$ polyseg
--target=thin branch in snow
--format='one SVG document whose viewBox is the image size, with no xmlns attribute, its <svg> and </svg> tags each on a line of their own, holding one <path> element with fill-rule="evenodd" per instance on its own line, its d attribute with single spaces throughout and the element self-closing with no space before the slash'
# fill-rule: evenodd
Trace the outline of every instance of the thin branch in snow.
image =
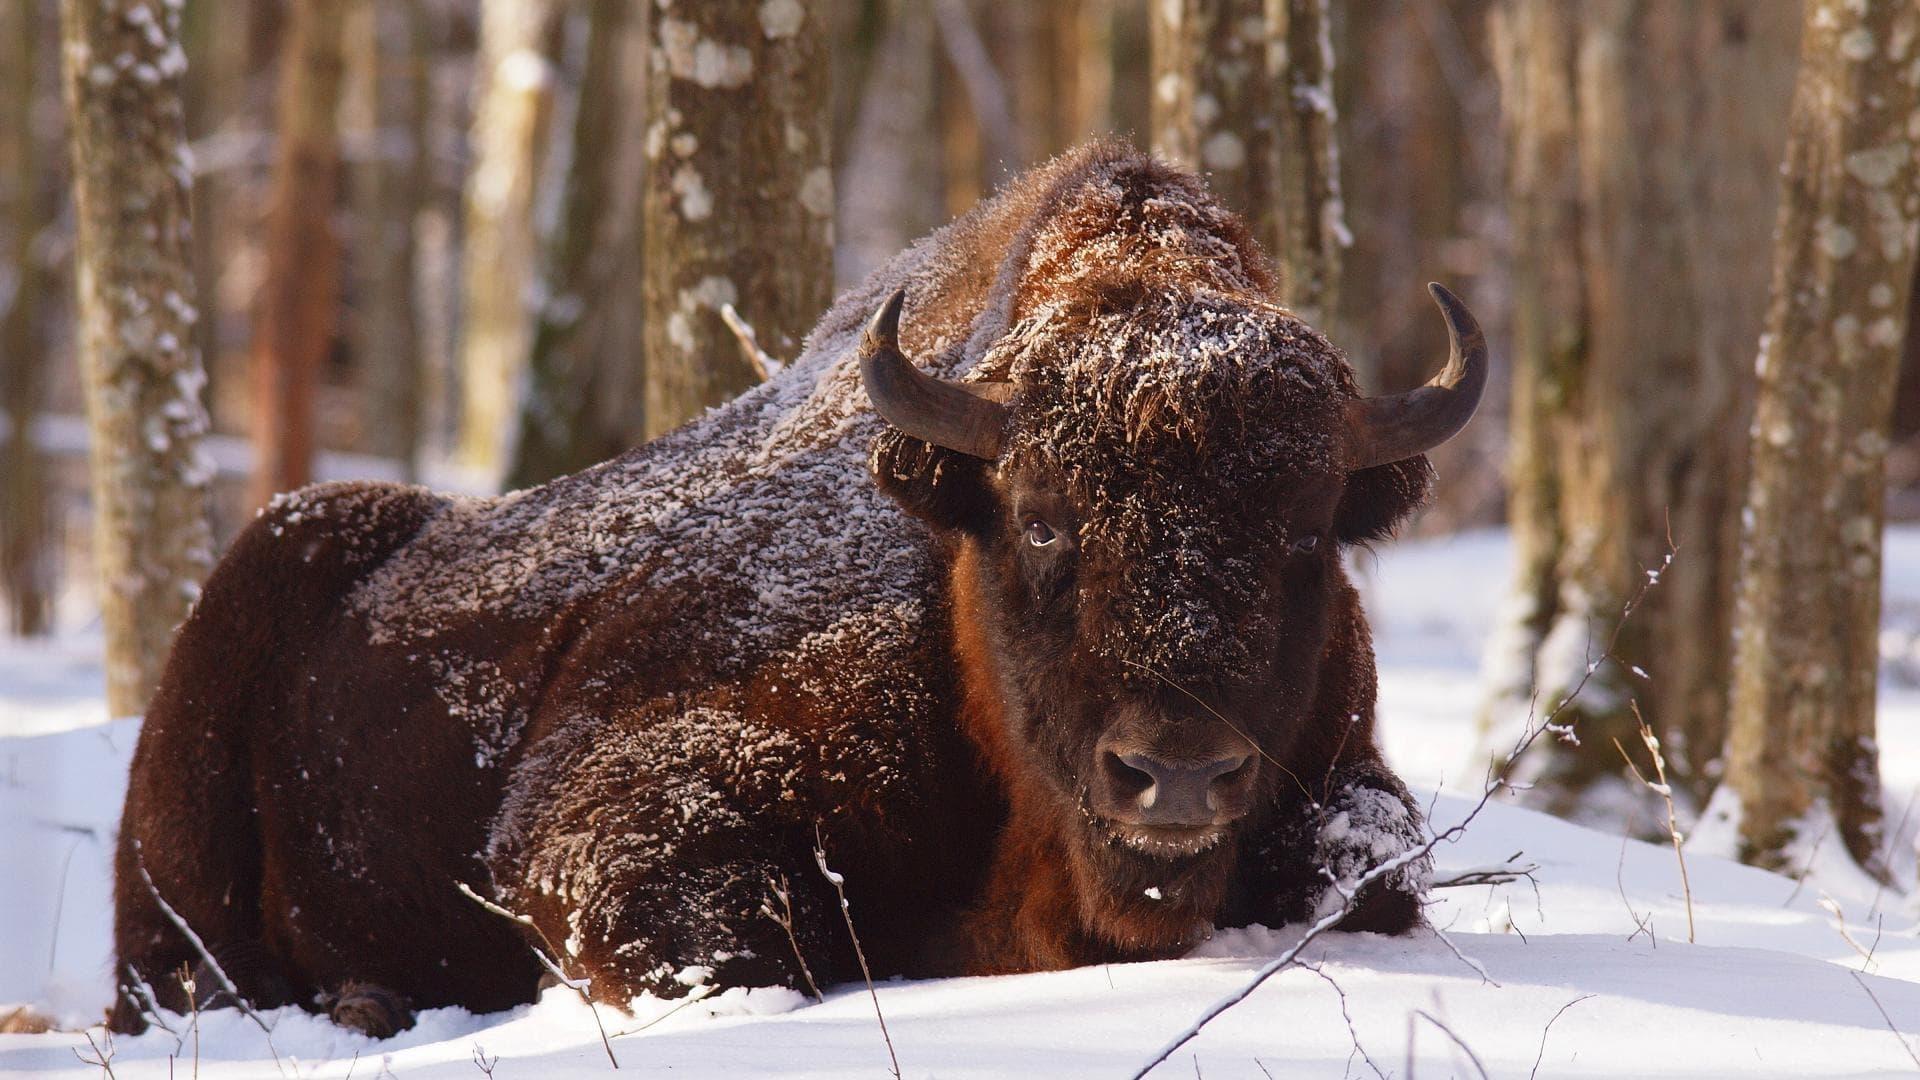
<svg viewBox="0 0 1920 1080">
<path fill-rule="evenodd" d="M 1490 1080 L 1487 1070 L 1477 1055 L 1457 1033 L 1437 1017 L 1423 1009 L 1415 1009 L 1410 1019 L 1410 1033 L 1413 1018 L 1425 1019 L 1449 1038 L 1466 1056 L 1482 1080 Z M 1412 1054 L 1411 1037 L 1409 1043 L 1409 1059 Z M 1412 1070 L 1410 1066 L 1408 1070 L 1410 1077 Z"/>
<path fill-rule="evenodd" d="M 1652 911 L 1643 916 L 1634 909 L 1624 887 L 1624 860 L 1629 837 L 1623 835 L 1621 841 L 1620 855 L 1616 865 L 1616 888 L 1632 920 L 1636 925 L 1636 930 L 1626 939 L 1630 943 L 1642 933 L 1646 933 L 1655 949 L 1657 949 L 1657 938 L 1652 929 Z M 1627 831 L 1631 833 L 1631 825 Z"/>
<path fill-rule="evenodd" d="M 784 364 L 765 352 L 758 342 L 757 335 L 751 325 L 744 320 L 729 301 L 721 305 L 719 315 L 738 343 L 744 357 L 760 382 L 765 382 L 784 368 Z"/>
<path fill-rule="evenodd" d="M 1458 960 L 1477 973 L 1483 984 L 1489 984 L 1497 988 L 1502 985 L 1492 978 L 1483 964 L 1462 952 L 1446 933 L 1437 927 L 1428 927 Z"/>
<path fill-rule="evenodd" d="M 1836 929 L 1845 942 L 1862 958 L 1862 971 L 1869 971 L 1883 928 L 1884 916 L 1876 917 L 1876 933 L 1870 946 L 1862 946 L 1848 929 L 1846 918 L 1837 900 L 1823 890 L 1818 901 L 1819 906 L 1831 914 L 1836 919 Z"/>
<path fill-rule="evenodd" d="M 563 985 L 574 991 L 587 1006 L 594 1020 L 606 1054 L 612 1067 L 617 1071 L 620 1067 L 590 992 L 591 980 L 587 978 L 575 979 L 567 975 L 555 959 L 562 954 L 530 916 L 512 911 L 482 896 L 464 882 L 455 882 L 458 891 L 488 911 L 505 918 L 533 931 L 545 946 L 545 950 L 535 947 L 532 951 L 543 966 Z"/>
<path fill-rule="evenodd" d="M 272 1039 L 272 1029 L 241 993 L 199 936 L 186 921 L 162 896 L 147 869 L 139 841 L 134 840 L 136 867 L 142 880 L 156 904 L 193 947 L 233 1000 L 238 1009 L 262 1030 L 277 1070 L 284 1076 L 285 1070 Z"/>
<path fill-rule="evenodd" d="M 1591 994 L 1583 994 L 1562 1005 L 1548 1021 L 1542 1031 L 1539 1049 L 1534 1063 L 1529 1075 L 1529 1080 L 1534 1080 L 1544 1057 L 1544 1052 L 1548 1035 L 1552 1026 L 1563 1014 L 1576 1005 L 1595 996 Z"/>
<path fill-rule="evenodd" d="M 1629 705 L 1637 723 L 1640 736 L 1650 756 L 1655 772 L 1655 780 L 1649 782 L 1616 738 L 1614 744 L 1636 779 L 1642 784 L 1662 797 L 1667 811 L 1667 832 L 1676 856 L 1686 908 L 1689 944 L 1695 943 L 1695 925 L 1689 877 L 1683 853 L 1684 836 L 1677 826 L 1677 814 L 1671 788 L 1667 780 L 1663 751 L 1659 740 L 1642 714 L 1636 700 L 1630 700 Z"/>
<path fill-rule="evenodd" d="M 1524 878 L 1538 888 L 1537 872 L 1540 868 L 1537 863 L 1518 864 L 1519 852 L 1503 863 L 1466 868 L 1447 877 L 1433 880 L 1429 884 L 1429 889 L 1438 889 L 1507 884 Z"/>
<path fill-rule="evenodd" d="M 664 1013 L 627 1030 L 615 1032 L 612 1037 L 617 1038 L 625 1037 L 639 1033 L 665 1021 L 679 1012 L 707 998 L 716 989 L 711 985 L 702 985 L 693 988 L 686 997 Z"/>
<path fill-rule="evenodd" d="M 104 1075 L 110 1080 L 117 1080 L 111 1064 L 116 1052 L 112 1031 L 108 1029 L 103 1029 L 106 1044 L 104 1050 L 94 1039 L 90 1029 L 81 1032 L 92 1050 L 94 1056 L 90 1059 L 74 1048 L 73 1053 L 81 1063 L 102 1069 Z"/>
<path fill-rule="evenodd" d="M 860 940 L 851 918 L 850 909 L 844 890 L 844 877 L 828 868 L 820 826 L 815 822 L 816 841 L 814 856 L 820 872 L 835 887 L 842 913 L 873 1003 L 880 1028 L 890 1059 L 890 1071 L 895 1080 L 900 1080 L 901 1071 Z"/>
<path fill-rule="evenodd" d="M 1388 1080 L 1386 1075 L 1366 1051 L 1361 1043 L 1356 1026 L 1348 1007 L 1348 999 L 1344 990 L 1324 969 L 1324 965 L 1302 963 L 1302 967 L 1318 976 L 1334 990 L 1338 997 L 1341 1012 L 1349 1033 L 1352 1044 L 1352 1051 L 1348 1060 L 1348 1071 L 1351 1071 L 1352 1056 L 1358 1055 L 1380 1080 Z"/>
<path fill-rule="evenodd" d="M 1433 832 L 1427 841 L 1374 865 L 1340 892 L 1343 901 L 1307 927 L 1296 942 L 1258 969 L 1244 985 L 1210 1005 L 1198 1018 L 1164 1045 L 1133 1077 L 1140 1080 L 1194 1038 L 1216 1018 L 1244 1000 L 1273 975 L 1295 962 L 1307 945 L 1341 922 L 1370 885 L 1405 867 L 1428 857 L 1438 845 L 1457 840 L 1484 810 L 1495 794 L 1504 789 L 1511 790 L 1504 774 L 1543 735 L 1553 730 L 1561 715 L 1579 698 L 1600 664 L 1595 661 L 1563 699 L 1538 723 L 1531 722 L 1501 765 L 1491 770 L 1480 797 L 1460 821 L 1444 830 Z M 1674 559 L 1672 544 L 1658 570 L 1648 571 L 1638 588 L 1626 602 L 1601 655 L 1602 660 L 1610 658 L 1623 629 Z"/>
<path fill-rule="evenodd" d="M 768 883 L 771 899 L 762 901 L 762 913 L 780 925 L 786 934 L 803 978 L 811 995 L 819 1002 L 823 1002 L 824 998 L 801 951 L 794 928 L 791 895 L 788 880 L 783 875 L 776 881 L 770 877 Z M 781 904 L 777 910 L 773 905 L 775 899 Z"/>
<path fill-rule="evenodd" d="M 498 1053 L 489 1059 L 480 1043 L 476 1042 L 473 1047 L 472 1059 L 475 1065 L 488 1080 L 493 1080 L 494 1069 L 500 1059 Z"/>
<path fill-rule="evenodd" d="M 1920 1056 L 1895 1024 L 1878 997 L 1858 972 L 1849 971 L 1850 976 L 1858 983 L 1872 1001 L 1887 1027 L 1900 1043 L 1902 1048 L 1914 1062 L 1916 1068 L 1920 1068 Z"/>
<path fill-rule="evenodd" d="M 1898 822 L 1894 829 L 1885 834 L 1884 845 L 1881 855 L 1881 864 L 1888 868 L 1890 877 L 1893 864 L 1894 849 L 1907 824 L 1914 806 L 1916 797 L 1920 797 L 1920 786 L 1916 786 L 1910 793 Z M 1870 914 L 1878 914 L 1882 898 L 1887 887 L 1887 880 L 1878 881 L 1870 909 Z"/>
<path fill-rule="evenodd" d="M 1831 831 L 1832 820 L 1824 820 L 1822 830 L 1809 850 L 1805 864 L 1795 879 L 1795 886 L 1781 906 L 1788 908 L 1801 892 L 1812 872 L 1813 866 L 1821 846 Z"/>
</svg>

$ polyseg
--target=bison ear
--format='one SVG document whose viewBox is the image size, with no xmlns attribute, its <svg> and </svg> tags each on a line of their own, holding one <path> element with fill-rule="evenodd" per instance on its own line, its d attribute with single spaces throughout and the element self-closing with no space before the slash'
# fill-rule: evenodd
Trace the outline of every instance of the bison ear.
<svg viewBox="0 0 1920 1080">
<path fill-rule="evenodd" d="M 1425 454 L 1410 458 L 1357 470 L 1349 475 L 1346 488 L 1336 513 L 1335 532 L 1340 542 L 1350 544 L 1386 539 L 1410 513 L 1424 503 L 1431 491 L 1434 472 Z"/>
<path fill-rule="evenodd" d="M 930 444 L 889 427 L 874 439 L 868 466 L 878 487 L 911 514 L 938 529 L 983 536 L 992 528 L 997 501 L 987 472 L 991 465 L 982 459 Z"/>
</svg>

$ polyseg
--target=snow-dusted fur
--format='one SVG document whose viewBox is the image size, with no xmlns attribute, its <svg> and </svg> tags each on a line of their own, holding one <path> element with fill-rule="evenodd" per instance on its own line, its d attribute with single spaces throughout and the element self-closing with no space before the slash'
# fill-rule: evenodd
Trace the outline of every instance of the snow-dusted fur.
<svg viewBox="0 0 1920 1080">
<path fill-rule="evenodd" d="M 1259 252 L 1195 179 L 1111 144 L 1059 158 L 890 262 L 826 313 L 797 360 L 772 381 L 668 435 L 585 472 L 500 498 L 460 498 L 384 484 L 321 485 L 278 500 L 235 542 L 179 636 L 134 761 L 117 862 L 119 969 L 176 1003 L 178 967 L 202 960 L 155 895 L 187 922 L 255 1004 L 311 1003 L 357 980 L 426 1004 L 490 1009 L 532 998 L 540 972 L 527 945 L 543 936 L 601 1001 L 682 989 L 688 980 L 792 984 L 798 975 L 786 932 L 762 911 L 774 880 L 792 885 L 797 943 L 822 981 L 856 972 L 833 893 L 813 867 L 816 830 L 845 883 L 875 975 L 1012 970 L 1175 952 L 1216 922 L 1304 918 L 1335 874 L 1385 849 L 1370 824 L 1417 825 L 1418 814 L 1374 747 L 1372 654 L 1363 617 L 1332 542 L 1279 570 L 1265 558 L 1315 528 L 1342 542 L 1380 536 L 1426 493 L 1424 459 L 1346 475 L 1334 426 L 1352 374 L 1320 336 L 1271 303 Z M 1142 676 L 1126 660 L 1230 706 L 1281 768 L 1260 767 L 1261 807 L 1203 851 L 1154 859 L 1087 824 L 1066 750 L 1108 683 L 1140 692 Z M 852 353 L 863 320 L 896 288 L 905 287 L 904 351 L 937 375 L 1015 380 L 1017 430 L 1002 470 L 886 432 L 869 407 Z M 996 530 L 1013 484 L 1042 486 L 1077 511 L 1089 560 L 1084 590 L 1112 615 L 1057 654 L 1020 639 L 1024 607 Z M 1400 930 L 1417 919 L 1417 874 L 1365 904 L 1353 925 Z M 461 895 L 463 881 L 535 920 L 532 936 Z M 1090 691 L 1066 710 L 1040 685 L 1065 670 Z M 131 998 L 115 1012 L 122 1029 L 141 1024 Z"/>
</svg>

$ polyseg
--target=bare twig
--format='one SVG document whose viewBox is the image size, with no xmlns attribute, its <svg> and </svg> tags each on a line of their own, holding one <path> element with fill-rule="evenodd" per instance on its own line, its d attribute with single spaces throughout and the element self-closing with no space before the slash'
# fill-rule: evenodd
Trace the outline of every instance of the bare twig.
<svg viewBox="0 0 1920 1080">
<path fill-rule="evenodd" d="M 701 985 L 693 989 L 686 997 L 662 1014 L 632 1028 L 614 1033 L 612 1037 L 619 1038 L 637 1034 L 665 1021 L 679 1012 L 705 999 L 712 994 L 714 987 L 710 985 Z"/>
<path fill-rule="evenodd" d="M 1872 1001 L 1887 1027 L 1900 1043 L 1902 1048 L 1915 1063 L 1916 1068 L 1920 1068 L 1920 1056 L 1909 1043 L 1906 1037 L 1897 1027 L 1877 996 L 1858 972 L 1849 971 L 1850 976 L 1858 983 Z"/>
<path fill-rule="evenodd" d="M 493 1080 L 494 1069 L 499 1060 L 499 1055 L 495 1055 L 489 1058 L 486 1054 L 482 1045 L 476 1042 L 473 1047 L 472 1058 L 475 1065 L 488 1080 Z"/>
<path fill-rule="evenodd" d="M 1467 1057 L 1482 1080 L 1490 1080 L 1489 1075 L 1480 1059 L 1464 1040 L 1445 1023 L 1435 1016 L 1423 1009 L 1415 1009 L 1412 1016 L 1426 1020 L 1449 1038 Z M 1412 1049 L 1410 1044 L 1408 1054 L 1411 1058 Z"/>
<path fill-rule="evenodd" d="M 1344 900 L 1308 927 L 1294 944 L 1259 968 L 1243 986 L 1214 1003 L 1158 1051 L 1154 1057 L 1132 1075 L 1138 1080 L 1159 1066 L 1220 1015 L 1246 999 L 1274 974 L 1295 962 L 1307 945 L 1344 920 L 1368 887 L 1407 866 L 1430 856 L 1436 846 L 1459 838 L 1501 789 L 1512 789 L 1504 774 L 1538 739 L 1549 732 L 1563 736 L 1571 733 L 1571 723 L 1562 726 L 1557 722 L 1582 693 L 1602 663 L 1610 658 L 1624 628 L 1651 589 L 1657 586 L 1675 556 L 1671 545 L 1659 568 L 1646 571 L 1643 581 L 1622 609 L 1599 660 L 1592 661 L 1570 691 L 1537 723 L 1530 722 L 1502 763 L 1491 763 L 1481 796 L 1458 823 L 1432 834 L 1427 841 L 1385 860 L 1360 875 L 1343 893 Z"/>
<path fill-rule="evenodd" d="M 1916 786 L 1910 793 L 1897 824 L 1885 837 L 1885 845 L 1881 854 L 1881 863 L 1888 871 L 1886 879 L 1878 881 L 1870 908 L 1870 913 L 1878 913 L 1881 901 L 1892 873 L 1893 861 L 1893 852 L 1914 808 L 1916 797 L 1920 797 L 1920 786 Z"/>
<path fill-rule="evenodd" d="M 1568 1010 L 1579 1003 L 1596 995 L 1586 994 L 1574 998 L 1559 1008 L 1543 1028 L 1538 1052 L 1534 1063 L 1529 1075 L 1530 1080 L 1537 1076 L 1538 1070 L 1543 1060 L 1548 1034 L 1554 1023 Z"/>
<path fill-rule="evenodd" d="M 1440 889 L 1505 884 L 1524 879 L 1538 886 L 1537 872 L 1540 866 L 1536 863 L 1517 864 L 1518 853 L 1504 864 L 1468 868 L 1445 878 L 1437 878 L 1429 883 L 1429 889 Z"/>
<path fill-rule="evenodd" d="M 187 922 L 161 895 L 145 865 L 139 841 L 135 840 L 133 845 L 136 856 L 136 866 L 142 880 L 156 904 L 188 941 L 234 1002 L 236 1007 L 256 1025 L 265 1035 L 267 1046 L 278 1071 L 284 1076 L 285 1070 L 272 1039 L 272 1029 L 242 994 L 200 937 Z"/>
<path fill-rule="evenodd" d="M 1389 1080 L 1385 1074 L 1367 1052 L 1361 1043 L 1354 1021 L 1349 1010 L 1347 996 L 1343 988 L 1329 975 L 1325 972 L 1323 965 L 1302 963 L 1302 967 L 1312 972 L 1328 984 L 1337 994 L 1342 1015 L 1348 1029 L 1354 1053 L 1359 1056 L 1380 1080 Z M 1351 1068 L 1352 1054 L 1349 1056 L 1349 1072 Z M 1261 1066 L 1263 1073 L 1265 1068 Z"/>
<path fill-rule="evenodd" d="M 95 1041 L 90 1029 L 82 1032 L 94 1054 L 93 1059 L 88 1059 L 75 1048 L 73 1052 L 81 1063 L 100 1068 L 109 1080 L 115 1080 L 115 1075 L 111 1064 L 116 1052 L 112 1031 L 108 1029 L 103 1029 L 106 1044 L 104 1049 Z"/>
<path fill-rule="evenodd" d="M 1636 700 L 1630 700 L 1629 705 L 1637 723 L 1640 736 L 1650 756 L 1655 773 L 1655 779 L 1649 782 L 1616 738 L 1614 744 L 1638 782 L 1663 797 L 1667 813 L 1667 832 L 1677 859 L 1686 908 L 1689 944 L 1695 943 L 1695 923 L 1689 878 L 1683 852 L 1684 837 L 1677 824 L 1677 814 L 1671 788 L 1667 780 L 1663 751 L 1659 740 L 1642 714 Z"/>
<path fill-rule="evenodd" d="M 841 910 L 873 1004 L 890 1060 L 890 1071 L 895 1080 L 900 1080 L 901 1072 L 896 1053 L 890 1037 L 860 940 L 851 918 L 850 909 L 844 890 L 844 877 L 828 868 L 823 839 L 817 821 L 814 854 L 819 871 L 834 887 L 838 896 Z"/>
<path fill-rule="evenodd" d="M 464 882 L 455 882 L 457 889 L 464 895 L 488 911 L 505 918 L 533 931 L 545 945 L 545 949 L 533 948 L 533 952 L 542 965 L 562 984 L 574 991 L 587 1006 L 594 1020 L 607 1057 L 612 1067 L 618 1071 L 620 1067 L 590 992 L 591 980 L 586 978 L 573 979 L 560 967 L 555 958 L 563 955 L 530 916 L 512 911 L 482 896 Z"/>
<path fill-rule="evenodd" d="M 1849 931 L 1845 915 L 1836 899 L 1823 891 L 1820 896 L 1819 906 L 1831 914 L 1836 920 L 1836 928 L 1842 939 L 1862 957 L 1862 971 L 1868 971 L 1882 933 L 1878 928 L 1871 946 L 1862 946 Z M 1877 926 L 1883 926 L 1883 916 L 1877 920 Z"/>
<path fill-rule="evenodd" d="M 188 965 L 182 962 L 179 977 L 191 1011 L 191 1028 L 193 1040 L 192 1079 L 197 1080 L 200 1057 L 200 1017 L 197 996 L 197 984 Z"/>
<path fill-rule="evenodd" d="M 751 325 L 744 320 L 730 302 L 722 304 L 719 311 L 721 319 L 734 336 L 744 357 L 761 383 L 766 381 L 783 369 L 784 365 L 769 354 L 758 344 L 757 335 Z"/>
<path fill-rule="evenodd" d="M 1814 863 L 1821 846 L 1831 830 L 1831 821 L 1824 823 L 1821 832 L 1816 838 L 1809 850 L 1805 865 L 1795 880 L 1795 887 L 1783 903 L 1782 908 L 1789 907 L 1803 889 L 1807 879 L 1811 875 Z"/>
<path fill-rule="evenodd" d="M 818 1001 L 823 1002 L 824 998 L 802 954 L 794 928 L 791 895 L 788 881 L 783 874 L 777 881 L 770 878 L 768 884 L 772 899 L 762 902 L 762 913 L 776 922 L 785 931 L 800 971 L 811 995 Z M 780 907 L 776 909 L 773 904 L 774 899 L 779 902 Z"/>
</svg>

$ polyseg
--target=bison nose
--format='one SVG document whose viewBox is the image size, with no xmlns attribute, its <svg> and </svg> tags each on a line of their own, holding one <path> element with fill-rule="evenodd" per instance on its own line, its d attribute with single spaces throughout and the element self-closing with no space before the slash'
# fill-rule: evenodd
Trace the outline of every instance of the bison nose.
<svg viewBox="0 0 1920 1080">
<path fill-rule="evenodd" d="M 1242 811 L 1239 789 L 1250 770 L 1245 768 L 1251 755 L 1237 752 L 1198 764 L 1170 762 L 1144 753 L 1116 753 L 1108 750 L 1103 758 L 1111 802 L 1131 824 L 1192 827 L 1207 826 L 1223 818 L 1237 817 Z"/>
</svg>

